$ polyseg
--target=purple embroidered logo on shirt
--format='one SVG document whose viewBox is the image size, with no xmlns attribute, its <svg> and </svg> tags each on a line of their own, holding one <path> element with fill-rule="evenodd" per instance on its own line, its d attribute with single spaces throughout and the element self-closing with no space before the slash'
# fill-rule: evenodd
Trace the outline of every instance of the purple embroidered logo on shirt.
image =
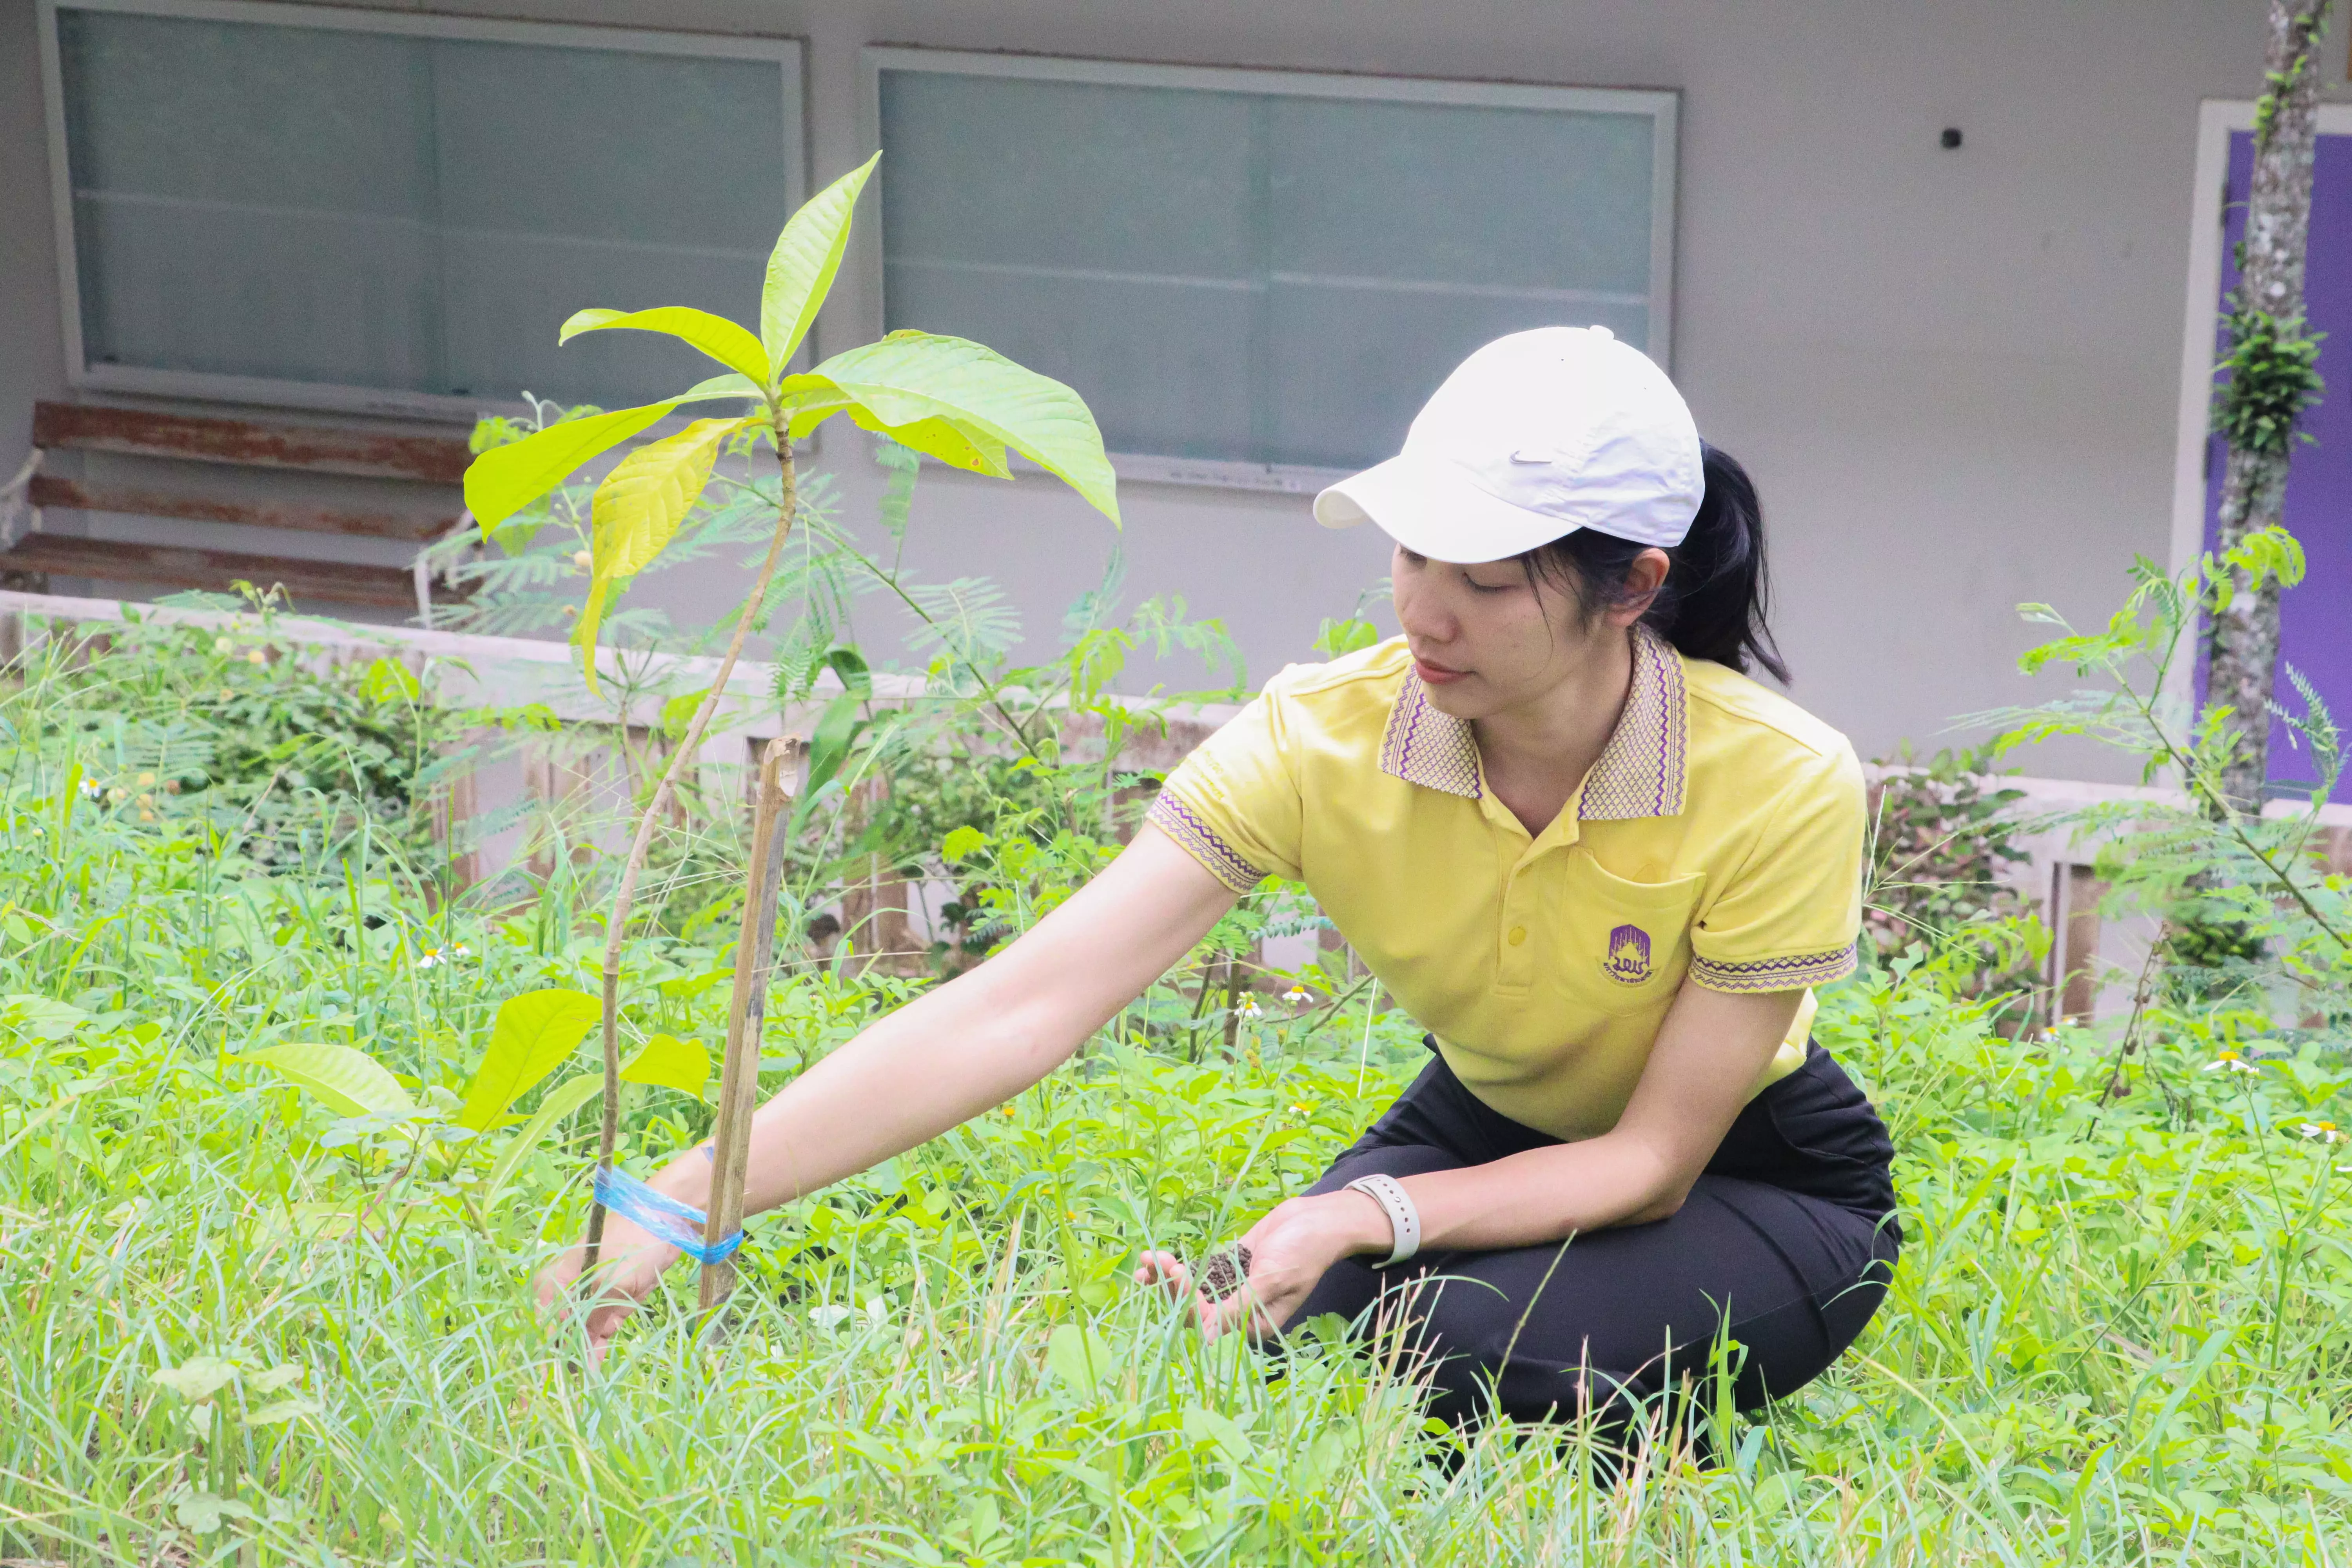
<svg viewBox="0 0 2352 1568">
<path fill-rule="evenodd" d="M 1648 979 L 1652 973 L 1650 942 L 1646 932 L 1637 927 L 1629 924 L 1617 927 L 1610 934 L 1608 954 L 1602 966 L 1615 980 L 1629 984 L 1639 984 Z"/>
</svg>

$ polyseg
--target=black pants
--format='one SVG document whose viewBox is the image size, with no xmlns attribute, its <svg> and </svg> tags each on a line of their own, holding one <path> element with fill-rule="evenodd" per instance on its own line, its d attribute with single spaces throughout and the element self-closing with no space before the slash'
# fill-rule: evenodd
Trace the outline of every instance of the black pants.
<svg viewBox="0 0 2352 1568">
<path fill-rule="evenodd" d="M 1890 1173 L 1891 1142 L 1870 1103 L 1826 1052 L 1811 1045 L 1804 1066 L 1746 1105 L 1677 1214 L 1663 1221 L 1597 1230 L 1560 1243 L 1489 1251 L 1433 1251 L 1384 1271 L 1358 1257 L 1330 1268 L 1290 1322 L 1337 1312 L 1362 1332 L 1402 1326 L 1404 1347 L 1433 1376 L 1431 1414 L 1458 1426 L 1496 1410 L 1517 1420 L 1570 1419 L 1586 1411 L 1616 1426 L 1689 1376 L 1707 1385 L 1711 1346 L 1723 1331 L 1738 1345 L 1735 1396 L 1743 1410 L 1788 1394 L 1822 1372 L 1856 1337 L 1883 1299 L 1899 1246 Z M 1438 1058 L 1311 1189 L 1325 1194 L 1373 1172 L 1398 1177 L 1478 1164 L 1559 1142 L 1502 1116 L 1476 1099 Z"/>
</svg>

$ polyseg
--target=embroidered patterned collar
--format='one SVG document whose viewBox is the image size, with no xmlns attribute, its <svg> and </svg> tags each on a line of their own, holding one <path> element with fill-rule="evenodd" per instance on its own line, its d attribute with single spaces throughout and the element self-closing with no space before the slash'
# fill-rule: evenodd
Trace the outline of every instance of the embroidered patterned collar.
<svg viewBox="0 0 2352 1568">
<path fill-rule="evenodd" d="M 1633 667 L 1627 701 L 1612 737 L 1581 785 L 1578 816 L 1582 820 L 1617 820 L 1680 816 L 1685 805 L 1688 715 L 1685 679 L 1680 656 L 1650 628 L 1636 625 L 1633 636 Z M 1415 784 L 1476 800 L 1483 794 L 1475 733 L 1471 722 L 1443 712 L 1429 701 L 1426 686 L 1409 669 L 1389 716 L 1378 762 L 1382 772 Z"/>
</svg>

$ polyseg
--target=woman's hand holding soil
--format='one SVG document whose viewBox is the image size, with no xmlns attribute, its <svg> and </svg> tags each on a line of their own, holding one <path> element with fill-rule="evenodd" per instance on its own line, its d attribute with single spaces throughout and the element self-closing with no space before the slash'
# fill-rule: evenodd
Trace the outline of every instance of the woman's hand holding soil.
<svg viewBox="0 0 2352 1568">
<path fill-rule="evenodd" d="M 1142 1254 L 1133 1278 L 1139 1284 L 1160 1286 L 1172 1300 L 1191 1300 L 1202 1334 L 1212 1339 L 1234 1328 L 1245 1328 L 1255 1339 L 1276 1335 L 1331 1266 L 1343 1258 L 1362 1253 L 1386 1254 L 1391 1243 L 1390 1222 L 1378 1202 L 1359 1192 L 1341 1192 L 1287 1199 L 1255 1224 L 1238 1244 L 1249 1253 L 1247 1274 L 1240 1289 L 1215 1300 L 1200 1288 L 1190 1267 L 1175 1254 L 1160 1250 Z"/>
<path fill-rule="evenodd" d="M 656 1287 L 663 1272 L 682 1255 L 677 1249 L 655 1238 L 623 1215 L 610 1214 L 607 1219 L 598 1271 L 602 1285 L 593 1304 L 585 1305 L 585 1323 L 593 1360 L 601 1362 L 623 1322 Z M 575 1243 L 543 1268 L 533 1281 L 535 1293 L 541 1311 L 551 1315 L 581 1310 L 572 1297 L 584 1261 L 584 1247 Z"/>
</svg>

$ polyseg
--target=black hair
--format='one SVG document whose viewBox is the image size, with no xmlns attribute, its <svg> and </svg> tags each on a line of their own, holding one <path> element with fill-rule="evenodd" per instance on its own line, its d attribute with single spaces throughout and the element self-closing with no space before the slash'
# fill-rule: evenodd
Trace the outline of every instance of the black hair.
<svg viewBox="0 0 2352 1568">
<path fill-rule="evenodd" d="M 1685 541 L 1666 552 L 1672 566 L 1641 619 L 1687 657 L 1712 660 L 1745 673 L 1752 662 L 1786 685 L 1790 673 L 1767 623 L 1769 585 L 1760 505 L 1753 481 L 1737 459 L 1710 445 L 1702 444 L 1704 496 Z M 1585 619 L 1634 598 L 1624 584 L 1630 565 L 1648 546 L 1585 527 L 1518 556 L 1532 584 L 1539 575 L 1573 593 Z"/>
</svg>

